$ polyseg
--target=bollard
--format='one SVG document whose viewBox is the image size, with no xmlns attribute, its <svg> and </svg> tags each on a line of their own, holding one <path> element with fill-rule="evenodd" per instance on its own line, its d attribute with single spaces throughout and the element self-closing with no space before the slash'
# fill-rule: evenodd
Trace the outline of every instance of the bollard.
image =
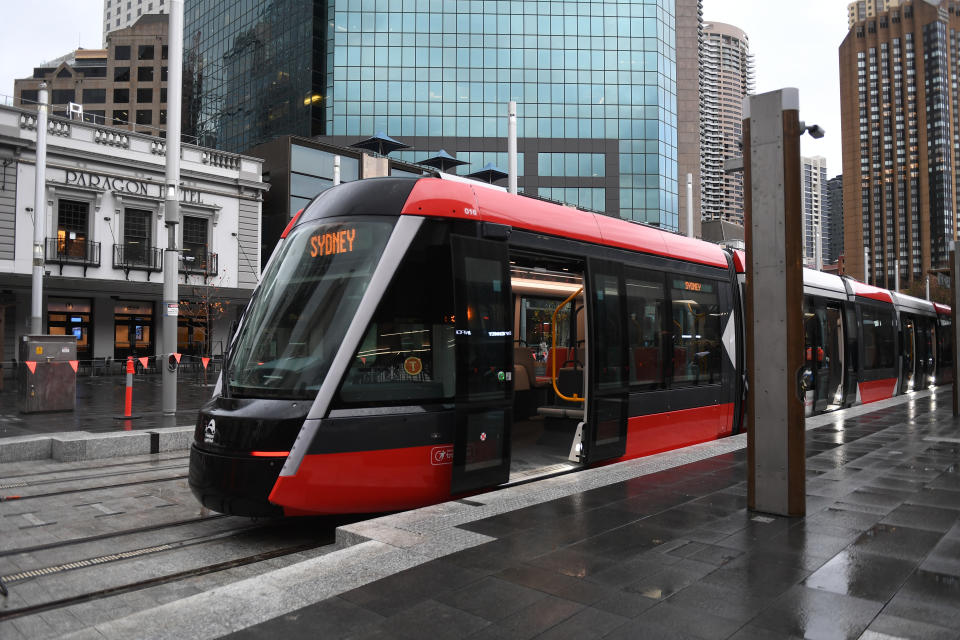
<svg viewBox="0 0 960 640">
<path fill-rule="evenodd" d="M 114 417 L 114 419 L 123 420 L 135 419 L 141 417 L 132 415 L 133 378 L 135 371 L 134 356 L 127 356 L 124 410 L 123 415 Z"/>
<path fill-rule="evenodd" d="M 134 360 L 132 356 L 128 356 L 127 360 L 126 371 L 125 403 L 124 408 L 124 417 L 131 418 L 132 408 L 133 377 L 135 370 Z"/>
</svg>

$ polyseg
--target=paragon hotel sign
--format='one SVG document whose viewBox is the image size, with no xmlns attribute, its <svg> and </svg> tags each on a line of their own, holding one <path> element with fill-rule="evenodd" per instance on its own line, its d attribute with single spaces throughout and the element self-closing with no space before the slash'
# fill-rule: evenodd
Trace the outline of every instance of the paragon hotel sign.
<svg viewBox="0 0 960 640">
<path fill-rule="evenodd" d="M 65 185 L 75 185 L 104 191 L 109 190 L 113 192 L 139 196 L 161 198 L 163 197 L 163 185 L 158 183 L 144 181 L 140 180 L 79 171 L 67 170 L 65 174 Z M 202 204 L 201 195 L 198 191 L 180 188 L 180 201 L 185 203 Z"/>
</svg>

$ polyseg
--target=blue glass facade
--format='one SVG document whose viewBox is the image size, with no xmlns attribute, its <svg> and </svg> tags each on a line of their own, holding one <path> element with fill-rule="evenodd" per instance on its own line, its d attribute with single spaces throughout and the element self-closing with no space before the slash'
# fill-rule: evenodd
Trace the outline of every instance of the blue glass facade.
<svg viewBox="0 0 960 640">
<path fill-rule="evenodd" d="M 667 0 L 576 1 L 384 0 L 329 0 L 325 121 L 327 134 L 358 137 L 381 129 L 393 137 L 505 138 L 507 133 L 506 104 L 510 99 L 518 102 L 518 137 L 536 140 L 552 139 L 572 141 L 568 152 L 576 152 L 576 140 L 616 139 L 620 217 L 677 228 L 677 123 L 674 2 Z M 584 177 L 578 164 L 572 176 Z"/>
<path fill-rule="evenodd" d="M 471 162 L 460 174 L 481 168 L 473 161 L 505 152 L 507 128 L 506 103 L 517 100 L 521 190 L 554 198 L 578 197 L 576 204 L 628 219 L 678 228 L 676 56 L 674 0 L 547 1 L 411 0 L 271 0 L 262 4 L 243 0 L 186 0 L 185 40 L 188 54 L 194 37 L 197 54 L 208 66 L 197 108 L 210 133 L 206 141 L 239 152 L 278 135 L 277 127 L 288 123 L 287 133 L 303 136 L 322 135 L 337 143 L 349 143 L 380 130 L 415 147 L 403 159 L 423 159 L 442 148 Z M 278 8 L 290 5 L 313 14 L 313 19 L 289 21 Z M 236 7 L 229 20 L 214 5 Z M 211 88 L 221 86 L 218 106 Z"/>
</svg>

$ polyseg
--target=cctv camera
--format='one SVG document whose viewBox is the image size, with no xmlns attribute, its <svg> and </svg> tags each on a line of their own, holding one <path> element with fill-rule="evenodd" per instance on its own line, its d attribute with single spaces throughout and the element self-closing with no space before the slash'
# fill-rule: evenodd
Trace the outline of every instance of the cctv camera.
<svg viewBox="0 0 960 640">
<path fill-rule="evenodd" d="M 820 125 L 815 124 L 807 127 L 807 132 L 815 139 L 819 139 L 824 137 L 825 133 L 824 129 Z"/>
</svg>

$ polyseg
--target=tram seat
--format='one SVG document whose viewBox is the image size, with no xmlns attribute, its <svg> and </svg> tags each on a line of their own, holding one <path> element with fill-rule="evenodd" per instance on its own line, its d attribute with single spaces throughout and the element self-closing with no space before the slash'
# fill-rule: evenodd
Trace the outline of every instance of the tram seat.
<svg viewBox="0 0 960 640">
<path fill-rule="evenodd" d="M 514 369 L 513 383 L 515 392 L 526 391 L 531 389 L 531 383 L 529 374 L 524 366 L 515 362 Z"/>
<path fill-rule="evenodd" d="M 560 369 L 573 355 L 573 350 L 567 347 L 557 347 L 549 349 L 546 359 L 545 375 L 537 377 L 537 382 L 543 385 L 549 385 L 551 381 L 551 375 L 554 361 L 557 361 L 558 371 L 558 378 Z"/>
<path fill-rule="evenodd" d="M 535 364 L 531 350 L 527 347 L 519 346 L 514 346 L 514 364 L 515 380 L 514 387 L 515 391 L 519 391 L 537 387 L 543 387 L 548 384 L 549 378 L 544 379 L 536 376 Z M 522 376 L 526 376 L 527 386 L 523 387 L 519 386 Z"/>
</svg>

